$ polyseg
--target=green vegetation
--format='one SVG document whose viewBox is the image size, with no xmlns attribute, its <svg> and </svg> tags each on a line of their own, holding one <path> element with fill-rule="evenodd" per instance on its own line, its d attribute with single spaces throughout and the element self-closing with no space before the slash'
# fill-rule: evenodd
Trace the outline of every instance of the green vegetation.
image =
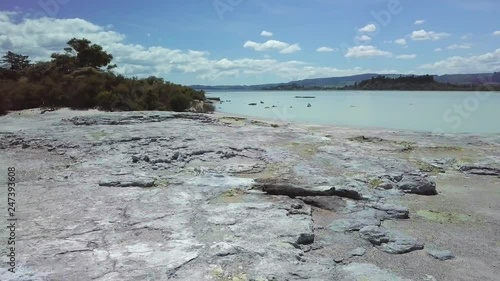
<svg viewBox="0 0 500 281">
<path fill-rule="evenodd" d="M 383 184 L 384 182 L 379 178 L 375 178 L 369 181 L 369 183 L 370 187 L 375 188 L 376 188 Z"/>
<path fill-rule="evenodd" d="M 423 91 L 500 91 L 500 72 L 487 75 L 457 75 L 439 76 L 425 75 L 421 76 L 409 75 L 406 76 L 402 75 L 374 75 L 368 74 L 364 75 L 352 76 L 352 79 L 363 79 L 360 77 L 366 77 L 367 79 L 356 82 L 338 80 L 342 78 L 328 78 L 312 79 L 274 85 L 266 85 L 256 89 L 258 90 L 287 91 L 306 91 L 310 90 L 314 91 L 323 90 L 390 90 Z"/>
<path fill-rule="evenodd" d="M 442 212 L 430 210 L 421 210 L 417 212 L 417 215 L 426 219 L 432 222 L 441 223 L 439 224 L 448 223 L 455 224 L 459 223 L 463 223 L 473 221 L 472 217 L 464 214 L 454 213 Z"/>
<path fill-rule="evenodd" d="M 442 83 L 435 81 L 434 76 L 428 75 L 422 76 L 402 76 L 394 78 L 390 78 L 385 76 L 379 76 L 366 80 L 360 82 L 353 85 L 340 88 L 343 90 L 410 90 L 421 91 L 425 90 L 430 91 L 496 91 L 500 90 L 500 85 L 486 84 L 479 86 L 475 85 Z"/>
<path fill-rule="evenodd" d="M 190 108 L 195 100 L 204 101 L 205 97 L 204 91 L 196 91 L 189 87 L 174 84 L 153 76 L 142 79 L 124 77 L 111 71 L 117 66 L 111 63 L 113 56 L 104 51 L 102 47 L 92 43 L 86 39 L 79 39 L 73 38 L 67 42 L 68 47 L 64 49 L 64 53 L 55 53 L 51 55 L 52 61 L 31 63 L 27 56 L 10 52 L 4 55 L 0 61 L 0 114 L 4 114 L 10 110 L 19 110 L 33 108 L 50 108 L 69 107 L 75 109 L 85 109 L 96 108 L 109 111 L 127 111 L 152 110 L 185 111 Z M 198 106 L 198 111 L 207 112 L 214 111 L 213 105 L 207 105 Z"/>
</svg>

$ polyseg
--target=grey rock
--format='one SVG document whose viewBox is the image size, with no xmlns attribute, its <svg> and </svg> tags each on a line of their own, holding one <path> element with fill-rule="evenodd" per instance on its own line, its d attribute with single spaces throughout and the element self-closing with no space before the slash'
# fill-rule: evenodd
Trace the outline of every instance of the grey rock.
<svg viewBox="0 0 500 281">
<path fill-rule="evenodd" d="M 418 250 L 424 249 L 424 244 L 416 239 L 411 237 L 406 236 L 397 234 L 392 234 L 389 242 L 382 245 L 382 250 L 390 254 L 403 254 Z"/>
<path fill-rule="evenodd" d="M 376 203 L 371 205 L 373 208 L 381 211 L 385 214 L 382 214 L 382 219 L 408 219 L 409 217 L 409 209 L 405 207 L 391 204 Z"/>
<path fill-rule="evenodd" d="M 389 242 L 390 240 L 387 230 L 383 228 L 376 226 L 371 225 L 373 226 L 367 226 L 363 228 L 359 231 L 361 238 L 362 238 L 371 242 L 372 244 L 377 245 L 381 245 L 381 244 Z"/>
<path fill-rule="evenodd" d="M 455 258 L 454 254 L 450 251 L 446 250 L 427 250 L 427 253 L 434 258 L 443 261 L 450 260 Z"/>
<path fill-rule="evenodd" d="M 214 255 L 222 257 L 236 254 L 238 252 L 236 248 L 234 246 L 224 242 L 220 242 L 210 247 L 211 250 Z"/>
<path fill-rule="evenodd" d="M 357 248 L 353 250 L 349 253 L 352 257 L 357 256 L 364 256 L 366 253 L 366 249 L 362 248 Z"/>
<path fill-rule="evenodd" d="M 382 251 L 392 254 L 402 254 L 411 252 L 417 250 L 421 250 L 424 248 L 424 244 L 413 238 L 399 233 L 387 231 L 385 228 L 373 226 L 367 226 L 359 231 L 361 237 L 369 241 L 373 244 L 380 247 Z"/>
<path fill-rule="evenodd" d="M 366 263 L 353 263 L 341 267 L 339 271 L 340 275 L 336 280 L 345 281 L 359 281 L 363 280 L 378 281 L 411 281 L 408 279 L 404 279 L 389 271 L 381 269 L 375 265 Z"/>
</svg>

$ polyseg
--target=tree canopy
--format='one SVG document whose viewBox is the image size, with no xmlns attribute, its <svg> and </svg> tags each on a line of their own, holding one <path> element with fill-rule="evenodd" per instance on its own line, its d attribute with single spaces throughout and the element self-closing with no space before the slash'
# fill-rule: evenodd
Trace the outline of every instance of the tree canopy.
<svg viewBox="0 0 500 281">
<path fill-rule="evenodd" d="M 93 43 L 85 38 L 81 39 L 73 38 L 67 42 L 68 47 L 64 48 L 65 52 L 64 54 L 54 53 L 51 56 L 53 60 L 58 67 L 60 69 L 69 71 L 75 68 L 88 67 L 97 68 L 95 69 L 107 66 L 109 70 L 117 65 L 109 65 L 114 57 L 103 50 L 102 46 Z"/>
<path fill-rule="evenodd" d="M 3 68 L 14 71 L 19 71 L 23 70 L 29 66 L 30 64 L 28 57 L 23 55 L 14 53 L 10 51 L 8 51 L 2 58 L 0 61 L 3 65 Z"/>
</svg>

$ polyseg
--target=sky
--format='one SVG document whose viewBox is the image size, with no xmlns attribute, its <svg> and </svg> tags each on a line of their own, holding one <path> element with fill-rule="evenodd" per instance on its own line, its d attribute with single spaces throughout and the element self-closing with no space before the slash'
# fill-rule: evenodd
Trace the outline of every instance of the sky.
<svg viewBox="0 0 500 281">
<path fill-rule="evenodd" d="M 0 2 L 0 54 L 9 51 L 29 55 L 32 61 L 47 61 L 52 53 L 62 51 L 70 38 L 86 38 L 100 45 L 114 56 L 114 61 L 118 66 L 114 71 L 129 76 L 145 77 L 154 75 L 176 83 L 191 85 L 245 85 L 284 82 L 312 78 L 331 77 L 370 73 L 435 74 L 477 73 L 500 71 L 500 0 L 264 0 L 151 0 L 145 1 L 103 0 L 5 0 Z"/>
</svg>

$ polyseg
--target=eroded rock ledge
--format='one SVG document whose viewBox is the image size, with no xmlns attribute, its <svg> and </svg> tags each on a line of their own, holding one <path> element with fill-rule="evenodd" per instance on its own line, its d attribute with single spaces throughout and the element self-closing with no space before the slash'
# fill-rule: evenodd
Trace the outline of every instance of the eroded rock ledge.
<svg viewBox="0 0 500 281">
<path fill-rule="evenodd" d="M 324 132 L 310 132 L 287 126 L 275 126 L 242 118 L 228 123 L 209 115 L 148 112 L 134 113 L 98 113 L 61 110 L 23 118 L 3 117 L 0 122 L 16 122 L 28 129 L 0 132 L 0 155 L 24 174 L 19 194 L 23 201 L 19 238 L 25 246 L 19 248 L 20 271 L 16 277 L 0 270 L 0 280 L 240 280 L 362 280 L 374 277 L 384 280 L 408 280 L 366 261 L 374 252 L 389 253 L 396 264 L 402 255 L 425 248 L 425 237 L 412 237 L 383 225 L 388 221 L 411 220 L 413 214 L 400 201 L 405 196 L 438 195 L 434 175 L 424 172 L 408 155 L 419 143 L 389 140 L 381 137 L 357 137 L 350 134 L 325 136 Z M 463 167 L 460 171 L 480 175 L 498 175 L 497 170 L 477 165 Z M 447 252 L 433 253 L 436 258 L 448 258 Z M 454 165 L 442 165 L 443 171 L 454 171 Z M 429 161 L 427 153 L 421 160 Z"/>
</svg>

